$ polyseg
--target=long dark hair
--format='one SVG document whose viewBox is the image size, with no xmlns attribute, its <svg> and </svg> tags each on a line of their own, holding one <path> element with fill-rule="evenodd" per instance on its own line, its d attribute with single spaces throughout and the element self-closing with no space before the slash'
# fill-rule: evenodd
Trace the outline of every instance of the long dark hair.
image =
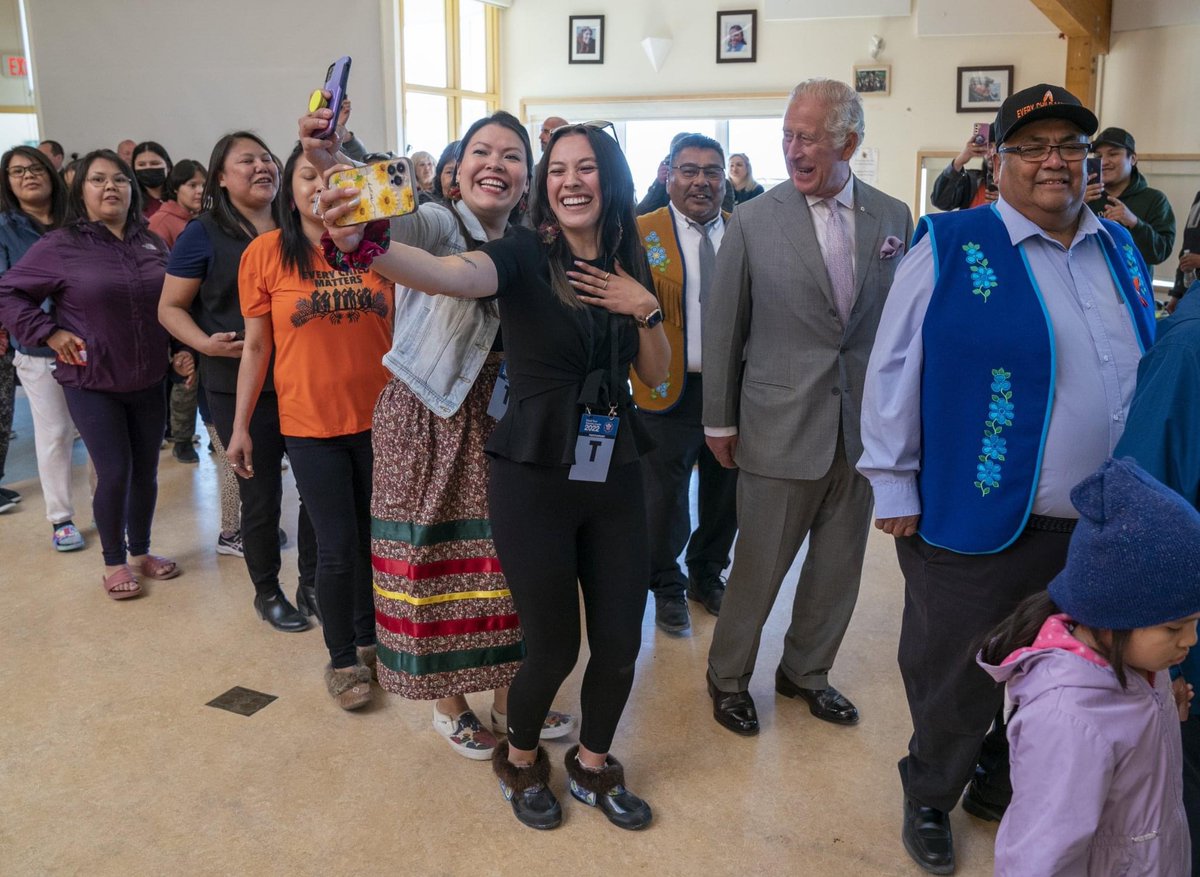
<svg viewBox="0 0 1200 877">
<path fill-rule="evenodd" d="M 256 143 L 278 163 L 277 159 L 262 139 L 257 134 L 242 130 L 229 133 L 221 137 L 214 146 L 209 163 L 210 172 L 207 178 L 202 200 L 202 209 L 208 212 L 221 230 L 234 239 L 253 239 L 258 233 L 252 222 L 239 211 L 233 203 L 226 188 L 220 185 L 220 177 L 224 170 L 225 161 L 237 140 L 246 139 Z M 272 216 L 277 226 L 282 225 L 282 215 L 285 209 L 284 200 L 277 193 L 272 205 Z"/>
<path fill-rule="evenodd" d="M 557 129 L 551 136 L 536 172 L 536 194 L 532 216 L 533 226 L 540 229 L 545 225 L 557 226 L 557 220 L 549 203 L 547 183 L 549 163 L 555 144 L 565 136 L 581 135 L 586 137 L 596 157 L 600 186 L 601 208 L 599 250 L 601 258 L 619 261 L 626 272 L 648 289 L 653 289 L 645 252 L 637 228 L 634 206 L 636 199 L 631 171 L 617 141 L 599 128 L 583 125 L 575 125 Z M 565 274 L 572 256 L 569 247 L 562 234 L 555 234 L 549 246 L 551 286 L 557 297 L 568 307 L 583 307 Z"/>
<path fill-rule="evenodd" d="M 988 634 L 981 646 L 982 656 L 988 664 L 999 665 L 1015 650 L 1032 645 L 1045 622 L 1052 615 L 1060 614 L 1061 610 L 1045 590 L 1024 599 L 1012 614 Z M 1128 687 L 1124 654 L 1132 634 L 1131 630 L 1104 630 L 1076 624 L 1090 632 L 1096 644 L 1096 649 L 1110 664 L 1122 688 Z"/>
<path fill-rule="evenodd" d="M 35 229 L 42 233 L 62 225 L 67 212 L 67 191 L 62 179 L 54 169 L 50 159 L 39 150 L 28 146 L 17 146 L 4 153 L 0 160 L 0 209 L 4 212 L 16 212 L 25 215 Z M 10 182 L 8 172 L 12 158 L 18 155 L 28 159 L 45 172 L 51 189 L 50 212 L 50 224 L 45 226 L 37 219 L 25 211 Z"/>
<path fill-rule="evenodd" d="M 285 269 L 303 274 L 311 272 L 313 263 L 313 246 L 304 234 L 303 223 L 300 213 L 300 206 L 296 204 L 292 195 L 292 183 L 299 161 L 303 156 L 303 148 L 298 142 L 286 161 L 281 177 L 280 186 L 283 196 L 276 200 L 285 205 L 279 220 L 281 257 Z"/>
<path fill-rule="evenodd" d="M 516 117 L 509 113 L 501 110 L 478 120 L 470 126 L 460 141 L 454 155 L 456 166 L 454 181 L 458 180 L 458 168 L 460 168 L 467 149 L 478 132 L 489 125 L 498 125 L 511 131 L 517 135 L 524 150 L 527 175 L 527 181 L 532 181 L 534 172 L 531 142 L 527 130 Z M 510 213 L 509 223 L 517 223 L 524 216 L 527 198 L 521 198 Z"/>
<path fill-rule="evenodd" d="M 121 173 L 131 180 L 130 204 L 124 228 L 127 232 L 132 227 L 142 223 L 142 205 L 141 192 L 135 181 L 131 167 L 114 151 L 107 149 L 93 150 L 79 160 L 79 166 L 69 191 L 67 203 L 67 222 L 91 221 L 83 197 L 83 189 L 93 163 L 98 160 L 106 160 L 116 165 Z"/>
<path fill-rule="evenodd" d="M 130 163 L 131 167 L 139 156 L 147 152 L 156 154 L 163 159 L 166 165 L 166 174 L 169 176 L 174 166 L 169 154 L 161 144 L 153 141 L 145 141 L 136 145 L 131 155 Z M 134 178 L 135 184 L 141 191 L 143 204 L 151 197 L 150 192 L 137 181 L 135 172 Z M 164 193 L 163 201 L 168 200 Z"/>
<path fill-rule="evenodd" d="M 200 162 L 189 159 L 184 159 L 174 166 L 168 176 L 164 188 L 163 201 L 177 201 L 179 188 L 190 180 L 198 173 L 207 178 L 207 170 Z"/>
</svg>

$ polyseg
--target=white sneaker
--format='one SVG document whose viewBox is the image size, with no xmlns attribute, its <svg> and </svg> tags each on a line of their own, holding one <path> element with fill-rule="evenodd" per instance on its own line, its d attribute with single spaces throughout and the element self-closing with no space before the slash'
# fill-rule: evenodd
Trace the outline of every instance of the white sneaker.
<svg viewBox="0 0 1200 877">
<path fill-rule="evenodd" d="M 550 709 L 545 719 L 539 737 L 543 740 L 558 739 L 571 733 L 575 727 L 575 719 L 573 715 Z M 507 735 L 507 714 L 498 712 L 493 705 L 491 712 L 491 719 L 492 727 L 497 735 Z"/>
<path fill-rule="evenodd" d="M 454 717 L 441 714 L 434 704 L 432 725 L 436 731 L 447 739 L 452 749 L 467 758 L 474 760 L 487 760 L 491 758 L 498 742 L 491 732 L 486 729 L 472 711 L 468 709 Z"/>
</svg>

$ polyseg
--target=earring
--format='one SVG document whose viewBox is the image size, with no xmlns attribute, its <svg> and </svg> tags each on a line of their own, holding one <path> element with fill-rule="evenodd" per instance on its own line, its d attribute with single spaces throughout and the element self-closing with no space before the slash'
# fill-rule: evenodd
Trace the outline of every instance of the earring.
<svg viewBox="0 0 1200 877">
<path fill-rule="evenodd" d="M 461 200 L 461 190 L 457 181 L 454 181 L 447 191 L 447 197 L 451 200 Z"/>
<path fill-rule="evenodd" d="M 517 206 L 518 213 L 524 214 L 528 209 L 528 192 L 522 194 Z"/>
<path fill-rule="evenodd" d="M 552 221 L 545 221 L 538 228 L 538 234 L 543 244 L 552 246 L 559 237 L 561 233 L 561 229 L 559 225 Z"/>
</svg>

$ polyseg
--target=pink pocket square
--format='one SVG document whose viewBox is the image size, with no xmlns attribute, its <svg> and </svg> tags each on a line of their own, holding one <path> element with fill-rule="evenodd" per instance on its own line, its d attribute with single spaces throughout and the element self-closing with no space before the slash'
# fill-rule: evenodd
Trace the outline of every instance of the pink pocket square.
<svg viewBox="0 0 1200 877">
<path fill-rule="evenodd" d="M 882 260 L 892 259 L 903 251 L 904 247 L 903 242 L 897 236 L 888 236 L 885 240 L 879 254 L 879 258 Z"/>
</svg>

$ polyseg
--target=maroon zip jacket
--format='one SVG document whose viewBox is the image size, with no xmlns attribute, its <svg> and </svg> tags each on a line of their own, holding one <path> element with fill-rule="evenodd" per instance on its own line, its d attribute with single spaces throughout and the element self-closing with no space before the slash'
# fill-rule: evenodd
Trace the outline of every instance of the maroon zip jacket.
<svg viewBox="0 0 1200 877">
<path fill-rule="evenodd" d="M 156 316 L 168 257 L 166 245 L 142 223 L 129 228 L 123 241 L 117 238 L 100 222 L 79 221 L 45 235 L 0 280 L 0 320 L 25 347 L 41 346 L 58 329 L 67 329 L 86 341 L 87 362 L 80 367 L 56 361 L 55 376 L 61 385 L 97 391 L 128 392 L 144 389 L 163 380 L 169 363 L 169 337 Z M 48 296 L 54 303 L 54 315 L 48 314 L 39 306 Z"/>
</svg>

